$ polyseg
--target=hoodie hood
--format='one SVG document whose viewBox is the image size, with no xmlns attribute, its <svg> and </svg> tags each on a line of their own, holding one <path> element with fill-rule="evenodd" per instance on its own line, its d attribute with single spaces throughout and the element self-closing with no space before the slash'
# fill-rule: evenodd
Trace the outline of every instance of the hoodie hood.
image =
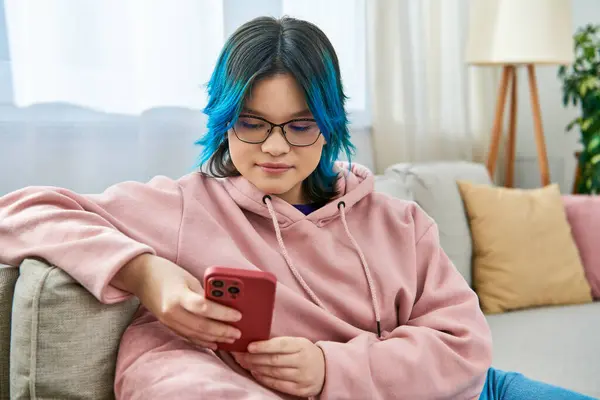
<svg viewBox="0 0 600 400">
<path fill-rule="evenodd" d="M 308 220 L 314 222 L 317 226 L 322 226 L 339 216 L 338 203 L 343 202 L 348 213 L 355 204 L 374 191 L 374 177 L 368 168 L 358 164 L 339 161 L 335 163 L 334 168 L 340 174 L 336 186 L 339 194 L 335 199 L 319 209 L 307 215 L 298 210 L 294 206 L 275 196 L 272 196 L 272 204 L 280 226 L 284 228 L 300 220 Z M 269 211 L 263 199 L 266 194 L 260 190 L 245 178 L 238 175 L 238 177 L 228 178 L 224 181 L 224 186 L 233 200 L 237 203 L 239 207 L 271 220 Z"/>
<path fill-rule="evenodd" d="M 337 188 L 339 195 L 333 200 L 318 210 L 306 216 L 291 205 L 275 196 L 271 196 L 262 192 L 243 177 L 238 177 L 225 181 L 225 187 L 233 199 L 240 207 L 270 219 L 272 223 L 275 235 L 282 255 L 286 263 L 296 280 L 315 304 L 324 309 L 327 309 L 322 302 L 306 282 L 287 251 L 281 230 L 297 221 L 306 220 L 313 222 L 319 227 L 325 226 L 328 222 L 340 217 L 347 238 L 359 256 L 368 286 L 374 314 L 374 327 L 379 337 L 381 336 L 380 315 L 380 309 L 377 297 L 377 290 L 369 266 L 362 250 L 350 231 L 346 219 L 346 214 L 355 204 L 374 190 L 374 177 L 367 168 L 356 164 L 351 165 L 343 162 L 339 162 L 334 165 L 339 174 Z"/>
</svg>

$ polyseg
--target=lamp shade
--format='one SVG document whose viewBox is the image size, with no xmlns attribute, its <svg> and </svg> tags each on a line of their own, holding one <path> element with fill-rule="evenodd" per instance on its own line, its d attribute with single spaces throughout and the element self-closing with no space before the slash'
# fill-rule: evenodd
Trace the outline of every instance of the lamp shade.
<svg viewBox="0 0 600 400">
<path fill-rule="evenodd" d="M 545 64 L 566 65 L 572 63 L 574 58 L 573 47 L 572 5 L 570 0 L 471 0 L 470 7 L 468 40 L 466 48 L 466 59 L 469 64 L 479 65 L 496 64 Z"/>
</svg>

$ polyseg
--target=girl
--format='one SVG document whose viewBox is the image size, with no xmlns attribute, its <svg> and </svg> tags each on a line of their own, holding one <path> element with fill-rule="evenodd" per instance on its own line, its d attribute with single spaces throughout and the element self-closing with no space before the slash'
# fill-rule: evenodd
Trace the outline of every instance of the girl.
<svg viewBox="0 0 600 400">
<path fill-rule="evenodd" d="M 175 181 L 161 176 L 145 184 L 130 182 L 115 185 L 100 195 L 83 196 L 63 189 L 42 187 L 24 189 L 0 198 L 0 262 L 17 265 L 26 257 L 37 256 L 61 267 L 104 303 L 114 303 L 135 295 L 143 305 L 121 340 L 114 393 L 120 399 L 274 399 L 302 397 L 329 399 L 471 399 L 504 393 L 507 382 L 521 377 L 491 370 L 491 336 L 477 298 L 440 248 L 436 225 L 417 205 L 373 192 L 374 178 L 364 167 L 336 162 L 339 153 L 352 154 L 337 56 L 324 34 L 312 24 L 294 19 L 258 18 L 240 27 L 226 43 L 208 86 L 208 133 L 198 141 L 204 146 L 200 164 L 212 174 L 193 173 Z M 215 265 L 272 271 L 279 278 L 271 340 L 251 344 L 246 354 L 215 352 L 216 343 L 232 341 L 241 334 L 227 323 L 244 317 L 237 312 L 204 299 L 200 281 L 206 268 Z"/>
</svg>

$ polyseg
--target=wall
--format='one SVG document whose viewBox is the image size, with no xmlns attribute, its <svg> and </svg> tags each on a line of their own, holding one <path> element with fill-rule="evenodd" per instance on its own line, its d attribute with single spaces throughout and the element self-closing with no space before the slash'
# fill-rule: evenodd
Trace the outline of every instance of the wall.
<svg viewBox="0 0 600 400">
<path fill-rule="evenodd" d="M 557 77 L 557 67 L 537 67 L 537 77 L 541 108 L 552 182 L 559 183 L 562 192 L 567 193 L 571 192 L 576 165 L 574 152 L 579 149 L 579 132 L 575 129 L 569 133 L 565 133 L 565 126 L 576 116 L 578 111 L 572 108 L 563 108 L 562 103 L 562 97 L 561 84 Z M 519 84 L 517 160 L 515 170 L 515 185 L 519 187 L 534 187 L 539 186 L 539 171 L 537 162 L 536 149 L 533 134 L 533 126 L 526 70 L 521 70 L 518 78 Z M 574 30 L 583 25 L 590 23 L 600 24 L 600 0 L 573 0 L 573 22 Z"/>
</svg>

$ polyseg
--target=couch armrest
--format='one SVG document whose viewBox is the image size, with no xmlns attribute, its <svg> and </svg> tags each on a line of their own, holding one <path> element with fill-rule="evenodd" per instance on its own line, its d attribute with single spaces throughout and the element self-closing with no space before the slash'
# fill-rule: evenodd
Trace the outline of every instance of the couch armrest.
<svg viewBox="0 0 600 400">
<path fill-rule="evenodd" d="M 120 338 L 130 322 L 140 302 L 134 298 L 118 304 L 104 305 L 62 270 L 36 260 L 26 260 L 20 267 L 20 276 L 16 283 L 13 306 L 13 317 L 10 348 L 10 389 L 12 398 L 80 398 L 109 399 L 114 398 L 113 385 L 116 360 Z"/>
<path fill-rule="evenodd" d="M 10 332 L 10 326 L 13 297 L 15 285 L 18 277 L 18 268 L 4 265 L 0 265 L 0 399 L 9 399 L 9 364 Z"/>
</svg>

